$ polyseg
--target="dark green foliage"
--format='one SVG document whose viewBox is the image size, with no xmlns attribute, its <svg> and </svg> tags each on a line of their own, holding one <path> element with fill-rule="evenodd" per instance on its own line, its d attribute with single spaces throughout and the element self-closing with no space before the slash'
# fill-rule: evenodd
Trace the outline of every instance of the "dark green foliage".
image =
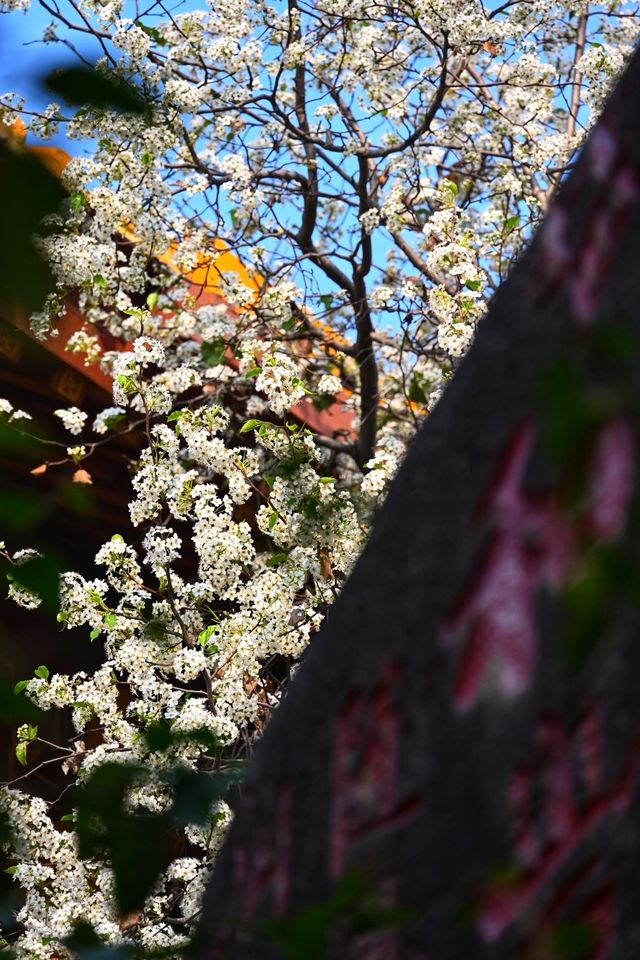
<svg viewBox="0 0 640 960">
<path fill-rule="evenodd" d="M 116 110 L 122 112 L 141 114 L 146 113 L 148 106 L 140 90 L 134 85 L 115 75 L 108 75 L 88 67 L 74 65 L 69 67 L 55 69 L 45 77 L 43 82 L 48 91 L 61 97 L 70 104 Z"/>
<path fill-rule="evenodd" d="M 204 362 L 209 366 L 215 366 L 223 364 L 226 346 L 223 338 L 218 338 L 211 342 L 205 342 L 201 344 L 201 354 Z"/>
<path fill-rule="evenodd" d="M 265 938 L 278 944 L 283 953 L 284 960 L 322 960 L 326 953 L 329 938 L 357 936 L 395 926 L 407 921 L 411 915 L 407 909 L 388 908 L 371 889 L 371 883 L 362 872 L 350 872 L 339 879 L 330 898 L 322 902 L 315 904 L 296 915 L 279 920 L 271 920 L 262 925 L 261 931 Z"/>
<path fill-rule="evenodd" d="M 21 586 L 37 594 L 45 605 L 54 611 L 58 606 L 59 577 L 62 567 L 61 561 L 55 554 L 48 550 L 46 555 L 33 557 L 20 564 L 13 564 L 6 573 L 7 579 L 12 580 Z"/>
<path fill-rule="evenodd" d="M 0 725 L 13 725 L 25 723 L 38 723 L 41 713 L 32 702 L 21 694 L 24 687 L 12 683 L 5 678 L 0 678 Z"/>
<path fill-rule="evenodd" d="M 597 932 L 592 925 L 584 922 L 566 920 L 556 925 L 552 934 L 552 944 L 554 955 L 563 960 L 585 960 L 592 955 L 598 943 Z"/>
<path fill-rule="evenodd" d="M 76 804 L 76 827 L 81 858 L 105 856 L 114 870 L 116 891 L 120 914 L 127 915 L 139 909 L 162 872 L 169 864 L 175 854 L 174 846 L 179 830 L 188 824 L 204 824 L 214 802 L 225 797 L 238 780 L 238 768 L 218 773 L 195 772 L 185 767 L 171 768 L 161 775 L 160 785 L 168 789 L 172 800 L 166 810 L 158 814 L 128 809 L 126 802 L 131 790 L 149 782 L 146 767 L 138 765 L 112 762 L 101 766 L 83 782 Z M 147 742 L 155 749 L 169 749 L 176 740 L 167 729 L 154 728 L 147 735 Z"/>
<path fill-rule="evenodd" d="M 136 766 L 111 763 L 98 768 L 84 783 L 76 808 L 76 822 L 80 856 L 84 858 L 106 855 L 113 867 L 119 908 L 122 914 L 128 914 L 140 907 L 163 868 L 167 866 L 171 857 L 171 819 L 167 814 L 129 813 L 125 811 L 125 800 L 130 790 L 140 779 L 143 770 Z"/>
<path fill-rule="evenodd" d="M 0 221 L 0 304 L 11 309 L 21 308 L 27 311 L 38 310 L 55 285 L 49 268 L 36 249 L 32 238 L 39 230 L 43 218 L 57 211 L 66 194 L 58 178 L 35 156 L 11 141 L 0 141 L 0 206 L 2 210 Z"/>
</svg>

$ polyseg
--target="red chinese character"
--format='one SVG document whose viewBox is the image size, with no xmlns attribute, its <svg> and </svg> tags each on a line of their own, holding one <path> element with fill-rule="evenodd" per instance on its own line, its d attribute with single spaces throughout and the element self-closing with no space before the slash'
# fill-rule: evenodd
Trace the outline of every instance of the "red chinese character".
<svg viewBox="0 0 640 960">
<path fill-rule="evenodd" d="M 596 201 L 588 211 L 586 224 L 580 234 L 580 244 L 571 243 L 569 232 L 572 208 L 584 183 L 573 180 L 570 194 L 566 193 L 549 213 L 540 236 L 539 258 L 532 278 L 531 289 L 534 300 L 538 302 L 555 294 L 565 284 L 573 311 L 580 326 L 587 327 L 592 323 L 608 270 L 628 223 L 632 204 L 638 193 L 638 182 L 632 169 L 625 159 L 621 144 L 614 132 L 600 124 L 589 140 L 585 155 L 588 173 L 602 185 Z"/>
<path fill-rule="evenodd" d="M 605 784 L 603 766 L 603 717 L 601 707 L 590 707 L 571 736 L 557 717 L 546 717 L 540 724 L 537 737 L 539 754 L 532 764 L 520 770 L 513 779 L 507 800 L 512 818 L 515 882 L 491 887 L 482 896 L 478 928 L 484 940 L 490 943 L 497 941 L 513 925 L 524 931 L 524 946 L 535 954 L 534 945 L 550 933 L 569 911 L 575 920 L 590 927 L 596 938 L 591 956 L 596 960 L 606 957 L 613 940 L 614 887 L 611 878 L 606 876 L 604 859 L 592 842 L 605 821 L 628 810 L 635 790 L 640 769 L 640 742 L 629 751 L 624 768 L 613 784 Z"/>
<path fill-rule="evenodd" d="M 330 860 L 329 865 L 330 876 L 337 877 L 344 872 L 350 847 L 366 838 L 404 827 L 419 807 L 419 800 L 415 795 L 400 801 L 397 796 L 399 721 L 393 701 L 394 689 L 399 670 L 396 664 L 389 664 L 376 688 L 372 692 L 356 691 L 350 695 L 335 721 L 333 776 L 334 798 L 329 841 Z"/>
<path fill-rule="evenodd" d="M 449 644 L 462 633 L 463 643 L 454 681 L 454 700 L 457 707 L 464 710 L 472 706 L 489 670 L 498 689 L 507 696 L 514 696 L 522 692 L 529 683 L 535 663 L 536 640 L 535 599 L 540 586 L 558 586 L 567 574 L 573 551 L 573 536 L 569 523 L 549 495 L 535 496 L 523 490 L 522 480 L 534 439 L 533 425 L 524 422 L 517 430 L 509 445 L 503 465 L 491 489 L 484 513 L 492 520 L 494 526 L 490 544 L 464 597 L 446 627 L 443 638 Z"/>
<path fill-rule="evenodd" d="M 602 428 L 596 440 L 590 466 L 590 488 L 582 515 L 574 522 L 561 510 L 552 494 L 534 494 L 524 489 L 523 481 L 534 438 L 533 424 L 525 422 L 517 428 L 508 446 L 502 467 L 491 487 L 480 517 L 492 524 L 491 540 L 475 574 L 444 629 L 441 638 L 446 645 L 461 644 L 454 679 L 454 703 L 462 711 L 475 704 L 484 681 L 491 679 L 495 688 L 505 696 L 513 697 L 523 692 L 530 682 L 536 662 L 537 638 L 535 603 L 538 590 L 558 588 L 572 571 L 579 539 L 610 541 L 620 534 L 624 524 L 633 481 L 634 463 L 634 434 L 624 421 L 611 421 Z"/>
<path fill-rule="evenodd" d="M 234 890 L 234 901 L 239 904 L 242 919 L 246 921 L 254 916 L 260 903 L 269 895 L 274 916 L 280 917 L 285 914 L 288 903 L 290 864 L 290 826 L 292 791 L 288 785 L 278 791 L 275 804 L 275 822 L 257 827 L 254 841 L 248 847 L 236 846 L 233 851 L 232 886 Z M 245 809 L 256 808 L 255 798 L 247 791 L 244 798 Z M 254 816 L 254 823 L 259 818 Z"/>
</svg>

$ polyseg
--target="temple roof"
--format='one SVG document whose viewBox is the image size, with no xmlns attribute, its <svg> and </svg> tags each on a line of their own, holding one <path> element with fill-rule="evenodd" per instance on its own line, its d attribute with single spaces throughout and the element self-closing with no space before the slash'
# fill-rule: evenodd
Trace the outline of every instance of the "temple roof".
<svg viewBox="0 0 640 960">
<path fill-rule="evenodd" d="M 182 273 L 189 285 L 188 290 L 196 305 L 226 304 L 222 293 L 222 276 L 234 272 L 246 286 L 258 292 L 264 282 L 261 275 L 244 264 L 227 246 L 223 240 L 216 238 L 212 242 L 212 253 L 199 253 L 196 267 L 190 271 L 182 271 L 175 261 L 176 245 L 172 245 L 167 251 L 156 255 L 155 259 L 177 273 Z M 111 379 L 97 364 L 86 366 L 81 355 L 66 350 L 65 346 L 71 335 L 82 327 L 85 321 L 80 310 L 72 301 L 67 301 L 64 314 L 57 322 L 58 336 L 41 341 L 44 348 L 108 394 L 111 395 Z M 315 432 L 330 437 L 341 436 L 354 437 L 353 414 L 343 406 L 350 394 L 344 390 L 332 406 L 323 410 L 316 409 L 311 402 L 304 400 L 290 410 L 293 415 Z M 25 147 L 43 163 L 55 176 L 60 176 L 71 157 L 62 148 L 25 144 L 27 130 L 22 120 L 18 119 L 10 126 L 0 124 L 0 137 L 7 138 Z M 5 319 L 28 335 L 32 337 L 27 316 L 15 310 L 8 313 L 4 310 Z M 101 330 L 96 332 L 104 349 L 128 349 L 128 345 Z M 121 228 L 121 234 L 126 241 L 135 243 L 137 238 L 133 230 L 126 225 Z M 325 325 L 315 324 L 323 335 L 330 335 L 333 342 L 340 338 Z M 228 312 L 235 312 L 235 308 L 227 304 Z"/>
</svg>

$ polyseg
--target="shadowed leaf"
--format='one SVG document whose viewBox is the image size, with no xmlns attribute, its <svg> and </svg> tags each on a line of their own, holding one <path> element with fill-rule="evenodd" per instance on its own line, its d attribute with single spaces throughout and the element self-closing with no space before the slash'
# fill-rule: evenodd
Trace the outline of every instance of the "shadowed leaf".
<svg viewBox="0 0 640 960">
<path fill-rule="evenodd" d="M 109 108 L 124 112 L 141 114 L 146 112 L 147 106 L 143 97 L 138 89 L 121 78 L 104 74 L 83 66 L 72 66 L 54 70 L 44 78 L 44 85 L 48 91 L 61 97 L 69 103 L 80 106 L 85 105 L 101 108 Z"/>
<path fill-rule="evenodd" d="M 0 140 L 0 203 L 2 210 L 0 221 L 0 302 L 10 308 L 31 311 L 40 308 L 54 284 L 51 272 L 34 245 L 33 236 L 39 230 L 42 219 L 57 210 L 66 194 L 57 177 L 48 170 L 41 161 L 19 145 L 7 140 Z"/>
</svg>

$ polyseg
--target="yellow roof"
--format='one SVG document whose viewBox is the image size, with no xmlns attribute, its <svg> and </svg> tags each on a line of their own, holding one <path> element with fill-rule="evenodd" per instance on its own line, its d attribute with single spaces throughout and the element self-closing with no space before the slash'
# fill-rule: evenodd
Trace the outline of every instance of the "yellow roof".
<svg viewBox="0 0 640 960">
<path fill-rule="evenodd" d="M 246 286 L 257 291 L 262 283 L 262 277 L 246 268 L 239 259 L 222 240 L 216 239 L 212 242 L 216 254 L 198 253 L 198 266 L 193 271 L 182 271 L 175 263 L 176 244 L 172 244 L 166 252 L 156 255 L 156 259 L 167 264 L 170 268 L 182 274 L 193 284 L 204 292 L 221 296 L 221 274 L 226 273 L 235 273 Z M 39 146 L 27 146 L 28 151 L 38 157 L 47 168 L 57 176 L 61 175 L 70 158 L 69 154 L 57 147 Z M 0 124 L 0 136 L 10 139 L 21 145 L 25 143 L 27 132 L 24 122 L 17 118 L 11 125 Z M 121 229 L 122 234 L 132 241 L 137 239 L 130 227 L 126 226 Z"/>
</svg>

